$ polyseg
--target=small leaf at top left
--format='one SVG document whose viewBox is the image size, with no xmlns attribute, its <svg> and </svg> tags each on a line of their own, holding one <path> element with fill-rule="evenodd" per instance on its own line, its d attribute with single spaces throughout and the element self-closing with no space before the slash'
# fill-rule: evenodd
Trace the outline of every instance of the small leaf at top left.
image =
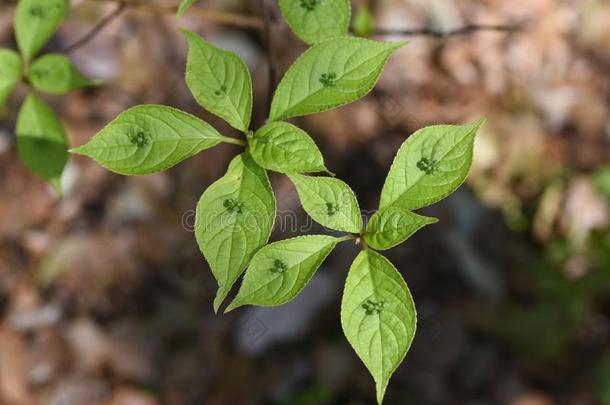
<svg viewBox="0 0 610 405">
<path fill-rule="evenodd" d="M 68 0 L 20 0 L 16 8 L 14 25 L 15 27 L 15 35 L 19 48 L 24 60 L 29 61 L 37 54 L 56 31 L 58 27 L 63 20 L 68 9 Z"/>
<path fill-rule="evenodd" d="M 33 62 L 28 71 L 28 80 L 33 87 L 40 91 L 51 94 L 64 94 L 76 89 L 99 84 L 99 82 L 90 80 L 84 77 L 73 64 L 68 57 L 60 54 L 47 54 L 42 56 Z"/>
</svg>

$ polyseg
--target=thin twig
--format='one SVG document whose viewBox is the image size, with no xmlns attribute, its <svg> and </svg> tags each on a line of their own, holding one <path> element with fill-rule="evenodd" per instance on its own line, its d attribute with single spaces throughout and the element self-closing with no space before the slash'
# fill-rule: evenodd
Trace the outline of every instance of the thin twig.
<svg viewBox="0 0 610 405">
<path fill-rule="evenodd" d="M 262 20 L 256 17 L 202 8 L 200 7 L 193 7 L 188 10 L 188 14 L 206 20 L 221 24 L 233 26 L 245 29 L 251 29 L 260 30 L 264 29 Z M 150 3 L 145 0 L 88 0 L 91 1 L 107 3 L 112 2 L 120 2 L 126 4 L 132 8 L 159 14 L 175 14 L 177 10 L 178 6 L 173 4 L 173 6 Z"/>
<path fill-rule="evenodd" d="M 471 34 L 477 32 L 487 31 L 498 32 L 514 32 L 519 31 L 523 28 L 523 24 L 511 25 L 472 24 L 469 24 L 462 27 L 448 31 L 444 31 L 431 28 L 413 29 L 376 29 L 372 31 L 373 35 L 384 36 L 427 36 L 437 38 L 442 38 L 454 36 L 459 36 Z"/>
<path fill-rule="evenodd" d="M 83 46 L 93 39 L 98 34 L 113 20 L 124 12 L 127 8 L 127 4 L 123 2 L 120 2 L 115 10 L 96 24 L 91 30 L 82 37 L 70 45 L 63 49 L 62 53 L 70 53 L 82 46 Z"/>
<path fill-rule="evenodd" d="M 276 86 L 278 74 L 274 61 L 273 52 L 273 41 L 271 29 L 276 19 L 270 5 L 264 0 L 260 0 L 259 2 L 264 18 L 264 34 L 266 45 L 268 68 L 268 84 L 267 107 L 266 112 L 270 113 L 272 99 Z"/>
</svg>

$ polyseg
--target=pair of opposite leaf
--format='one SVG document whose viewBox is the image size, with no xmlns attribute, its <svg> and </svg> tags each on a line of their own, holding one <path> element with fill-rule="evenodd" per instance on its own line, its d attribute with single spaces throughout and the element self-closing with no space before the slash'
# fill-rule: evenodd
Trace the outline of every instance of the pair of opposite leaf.
<svg viewBox="0 0 610 405">
<path fill-rule="evenodd" d="M 372 217 L 364 230 L 361 212 L 354 194 L 346 184 L 336 178 L 307 175 L 327 171 L 322 155 L 309 135 L 283 119 L 329 110 L 356 100 L 370 91 L 378 79 L 389 55 L 401 45 L 346 37 L 350 14 L 349 1 L 307 0 L 282 0 L 279 5 L 288 22 L 301 38 L 313 44 L 288 70 L 274 94 L 269 121 L 254 133 L 249 130 L 252 105 L 252 83 L 247 67 L 235 54 L 218 49 L 191 32 L 183 31 L 189 43 L 186 79 L 189 88 L 200 105 L 246 134 L 247 150 L 233 159 L 226 174 L 204 192 L 197 206 L 195 233 L 199 245 L 220 287 L 213 306 L 217 311 L 233 286 L 246 270 L 239 292 L 226 311 L 248 304 L 268 306 L 282 304 L 291 300 L 302 290 L 325 259 L 339 242 L 361 238 L 366 247 L 353 262 L 346 281 L 341 310 L 341 321 L 346 337 L 375 379 L 378 402 L 382 401 L 390 377 L 408 351 L 416 329 L 416 311 L 411 295 L 401 275 L 386 258 L 372 249 L 383 250 L 400 244 L 420 228 L 437 220 L 417 215 L 411 211 L 441 200 L 458 188 L 466 177 L 471 163 L 474 136 L 481 123 L 463 126 L 435 126 L 422 129 L 407 139 L 398 153 L 383 188 L 379 211 Z M 91 157 L 112 171 L 128 175 L 149 174 L 164 170 L 199 152 L 223 142 L 241 145 L 245 142 L 224 136 L 196 117 L 169 107 L 148 105 L 135 107 L 121 114 L 88 143 L 74 151 Z M 343 237 L 309 235 L 267 244 L 275 219 L 276 203 L 266 170 L 285 173 L 295 185 L 305 211 L 316 221 L 328 228 L 349 233 Z M 341 14 L 331 25 L 320 13 L 328 7 Z M 313 28 L 307 22 L 317 20 L 324 29 Z"/>
<path fill-rule="evenodd" d="M 0 49 L 0 104 L 3 104 L 16 85 L 23 80 L 34 90 L 49 94 L 64 94 L 75 89 L 97 84 L 83 77 L 66 56 L 59 54 L 47 54 L 35 59 L 34 58 L 54 33 L 63 20 L 68 9 L 68 2 L 64 0 L 20 0 L 16 9 L 14 21 L 15 35 L 20 53 L 7 49 Z M 68 158 L 66 133 L 64 127 L 48 105 L 31 91 L 20 108 L 16 128 L 16 135 L 18 152 L 22 161 L 30 171 L 50 182 L 60 194 L 60 177 Z"/>
</svg>

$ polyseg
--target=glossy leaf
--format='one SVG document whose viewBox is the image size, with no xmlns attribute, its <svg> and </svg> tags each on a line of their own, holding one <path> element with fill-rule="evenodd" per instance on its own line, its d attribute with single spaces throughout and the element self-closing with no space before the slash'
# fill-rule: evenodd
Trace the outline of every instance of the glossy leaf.
<svg viewBox="0 0 610 405">
<path fill-rule="evenodd" d="M 40 91 L 52 94 L 64 94 L 75 89 L 84 87 L 97 85 L 99 82 L 89 80 L 83 76 L 73 64 L 68 57 L 60 54 L 47 54 L 42 56 L 33 62 L 28 71 L 28 78 L 33 87 Z"/>
<path fill-rule="evenodd" d="M 109 170 L 123 175 L 144 175 L 159 172 L 169 168 L 205 149 L 212 147 L 225 140 L 213 127 L 196 117 L 173 108 L 159 105 L 140 105 L 132 108 L 122 113 L 90 140 L 87 144 L 70 151 L 91 157 Z"/>
<path fill-rule="evenodd" d="M 313 140 L 306 132 L 295 126 L 284 122 L 274 122 L 266 125 L 259 129 L 249 143 L 252 156 L 258 164 L 266 169 L 283 173 L 307 173 L 327 171 L 322 154 Z"/>
<path fill-rule="evenodd" d="M 348 340 L 375 380 L 378 404 L 382 402 L 389 379 L 404 358 L 412 342 L 416 328 L 416 309 L 411 295 L 403 278 L 395 268 L 385 257 L 374 251 L 364 250 L 356 257 L 349 271 L 344 290 L 341 307 L 341 320 L 344 333 Z"/>
<path fill-rule="evenodd" d="M 325 259 L 339 242 L 338 238 L 321 235 L 309 235 L 280 241 L 268 245 L 259 250 L 254 256 L 247 270 L 238 294 L 225 312 L 227 312 L 244 305 L 274 306 L 281 305 L 291 300 L 302 290 Z"/>
<path fill-rule="evenodd" d="M 0 49 L 0 106 L 4 103 L 16 84 L 20 81 L 22 72 L 22 63 L 19 54 L 9 49 Z"/>
<path fill-rule="evenodd" d="M 314 44 L 329 39 L 348 35 L 349 24 L 351 12 L 350 0 L 280 0 L 279 5 L 282 13 L 286 21 L 293 31 L 305 42 L 309 44 Z"/>
<path fill-rule="evenodd" d="M 364 239 L 367 244 L 374 249 L 383 250 L 391 248 L 403 242 L 424 226 L 439 221 L 435 218 L 432 218 L 419 215 L 399 207 L 387 207 L 376 212 L 371 218 L 364 234 Z"/>
<path fill-rule="evenodd" d="M 483 124 L 484 119 L 475 123 L 467 125 L 437 125 L 424 128 L 416 132 L 405 141 L 398 152 L 391 167 L 381 194 L 380 208 L 391 206 L 397 206 L 410 210 L 430 205 L 446 197 L 455 191 L 465 181 L 472 162 L 474 138 L 479 127 Z"/>
<path fill-rule="evenodd" d="M 316 177 L 297 174 L 290 174 L 289 177 L 295 186 L 297 190 L 301 203 L 304 209 L 311 217 L 314 220 L 325 227 L 336 230 L 354 233 L 359 233 L 362 229 L 363 225 L 361 213 L 358 204 L 357 200 L 353 192 L 347 184 L 335 178 L 325 177 Z"/>
<path fill-rule="evenodd" d="M 274 96 L 272 103 L 270 120 L 274 121 L 324 111 L 350 103 L 366 95 L 373 87 L 379 78 L 386 61 L 393 52 L 404 44 L 403 42 L 378 42 L 366 39 L 345 37 L 325 41 L 313 46 L 299 57 L 289 69 L 281 81 Z"/>
<path fill-rule="evenodd" d="M 21 53 L 26 61 L 31 60 L 34 55 L 37 54 L 55 32 L 64 18 L 68 8 L 68 0 L 20 0 L 17 5 L 15 16 L 15 35 Z"/>
<path fill-rule="evenodd" d="M 233 159 L 226 174 L 207 189 L 203 194 L 197 206 L 195 229 L 197 241 L 219 285 L 219 289 L 213 305 L 216 312 L 236 281 L 242 274 L 255 252 L 267 243 L 275 220 L 276 202 L 266 172 L 254 162 L 248 153 L 243 153 Z"/>
<path fill-rule="evenodd" d="M 177 18 L 181 18 L 192 5 L 198 1 L 199 0 L 182 0 L 179 5 L 177 11 L 176 16 Z"/>
<path fill-rule="evenodd" d="M 252 108 L 252 84 L 248 68 L 239 56 L 231 52 L 217 48 L 192 32 L 183 29 L 182 31 L 189 43 L 189 50 L 186 71 L 186 82 L 197 102 L 204 108 L 227 121 L 230 125 L 239 130 L 246 132 L 250 123 Z"/>
<path fill-rule="evenodd" d="M 60 178 L 67 160 L 67 143 L 65 130 L 61 123 L 51 109 L 41 100 L 30 93 L 21 106 L 17 120 L 16 129 L 17 148 L 21 160 L 30 171 L 48 181 L 61 193 Z"/>
</svg>

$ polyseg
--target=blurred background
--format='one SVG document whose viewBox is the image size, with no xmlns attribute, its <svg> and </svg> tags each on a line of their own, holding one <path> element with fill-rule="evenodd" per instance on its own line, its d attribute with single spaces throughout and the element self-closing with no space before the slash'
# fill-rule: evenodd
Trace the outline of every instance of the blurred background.
<svg viewBox="0 0 610 405">
<path fill-rule="evenodd" d="M 489 119 L 477 138 L 474 164 L 467 184 L 447 200 L 421 212 L 441 219 L 387 254 L 407 280 L 417 305 L 420 321 L 414 344 L 389 385 L 386 404 L 610 404 L 610 2 L 606 0 L 381 0 L 353 2 L 354 8 L 370 6 L 378 39 L 405 38 L 396 32 L 422 29 L 429 34 L 409 36 L 410 44 L 394 54 L 372 95 L 344 108 L 294 121 L 316 138 L 330 169 L 354 188 L 364 211 L 375 211 L 386 174 L 397 149 L 412 132 L 428 124 L 468 122 L 485 116 Z M 342 284 L 358 247 L 343 243 L 327 260 L 310 284 L 293 302 L 278 308 L 243 308 L 226 315 L 214 315 L 211 304 L 217 288 L 193 236 L 194 208 L 203 190 L 222 174 L 239 148 L 226 144 L 207 151 L 162 174 L 129 178 L 110 173 L 88 159 L 72 156 L 62 180 L 67 194 L 59 201 L 47 185 L 27 172 L 17 158 L 13 132 L 17 110 L 26 90 L 19 90 L 0 113 L 0 404 L 12 405 L 363 404 L 374 404 L 374 383 L 343 336 L 338 316 Z M 89 41 L 73 49 L 70 56 L 87 76 L 105 81 L 103 87 L 47 98 L 67 128 L 71 146 L 81 145 L 125 108 L 142 103 L 162 103 L 197 114 L 228 135 L 232 129 L 197 106 L 183 80 L 187 44 L 177 30 L 181 24 L 245 58 L 252 72 L 255 88 L 254 123 L 261 125 L 267 112 L 269 76 L 275 81 L 305 47 L 279 19 L 274 0 L 203 0 L 178 24 L 171 9 L 178 2 L 142 0 L 126 7 Z M 69 18 L 45 50 L 57 52 L 71 45 L 117 9 L 117 1 L 73 1 Z M 310 224 L 287 177 L 272 175 L 280 218 L 298 218 L 275 229 L 273 241 L 302 233 L 328 232 Z M 0 46 L 16 48 L 12 28 L 14 1 L 0 1 Z M 516 30 L 471 29 L 463 35 L 443 35 L 471 24 L 502 24 Z M 250 16 L 240 23 L 213 18 L 201 8 Z"/>
</svg>

